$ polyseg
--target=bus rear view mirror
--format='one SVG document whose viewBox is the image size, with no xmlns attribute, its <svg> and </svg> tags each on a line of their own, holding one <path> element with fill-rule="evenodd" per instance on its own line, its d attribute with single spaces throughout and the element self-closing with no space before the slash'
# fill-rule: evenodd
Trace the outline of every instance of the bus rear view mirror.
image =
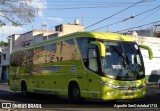
<svg viewBox="0 0 160 111">
<path fill-rule="evenodd" d="M 139 47 L 143 49 L 148 50 L 149 57 L 150 61 L 153 57 L 153 53 L 151 48 L 145 45 L 139 45 Z"/>
<path fill-rule="evenodd" d="M 96 41 L 92 42 L 89 44 L 93 44 L 97 46 L 98 46 L 100 52 L 100 56 L 103 57 L 107 56 L 106 55 L 105 46 L 102 42 Z"/>
</svg>

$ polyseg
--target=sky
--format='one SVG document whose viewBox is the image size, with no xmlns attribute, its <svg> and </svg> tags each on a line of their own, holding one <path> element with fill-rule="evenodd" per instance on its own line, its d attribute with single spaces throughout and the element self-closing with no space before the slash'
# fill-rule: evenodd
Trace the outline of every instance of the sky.
<svg viewBox="0 0 160 111">
<path fill-rule="evenodd" d="M 85 31 L 91 31 L 96 30 L 94 31 L 108 32 L 106 31 L 114 32 L 146 24 L 157 21 L 160 21 L 160 7 L 146 13 L 140 15 L 133 18 L 129 18 L 132 16 L 142 13 L 146 11 L 154 8 L 160 6 L 160 0 L 145 0 L 145 1 L 134 6 L 120 13 L 117 13 L 136 3 L 143 0 L 30 0 L 32 1 L 30 5 L 31 5 L 38 10 L 35 17 L 34 22 L 31 23 L 26 25 L 16 27 L 7 25 L 0 28 L 0 41 L 7 41 L 7 37 L 10 35 L 15 34 L 21 34 L 30 31 L 34 29 L 50 30 L 54 30 L 55 25 L 63 24 L 67 24 L 69 23 L 73 24 L 75 19 L 79 19 L 80 20 L 80 24 L 85 26 L 86 27 L 87 27 L 104 19 L 110 17 L 110 18 L 103 21 L 91 27 L 85 29 Z M 142 27 L 137 29 L 143 29 L 156 28 L 152 25 Z M 124 21 L 108 27 L 106 26 L 117 22 L 120 21 Z M 44 27 L 43 24 L 47 25 L 47 27 Z M 98 28 L 103 27 L 105 28 L 100 29 Z M 111 17 L 110 16 L 114 15 L 115 13 L 115 16 Z"/>
</svg>

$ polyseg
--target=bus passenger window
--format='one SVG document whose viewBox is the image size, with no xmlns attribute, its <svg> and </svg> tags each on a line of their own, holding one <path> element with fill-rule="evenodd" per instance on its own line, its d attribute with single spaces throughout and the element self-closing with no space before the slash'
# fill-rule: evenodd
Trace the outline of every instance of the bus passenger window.
<svg viewBox="0 0 160 111">
<path fill-rule="evenodd" d="M 96 49 L 89 49 L 88 54 L 89 65 L 89 69 L 96 72 L 98 71 L 97 57 L 97 54 Z"/>
</svg>

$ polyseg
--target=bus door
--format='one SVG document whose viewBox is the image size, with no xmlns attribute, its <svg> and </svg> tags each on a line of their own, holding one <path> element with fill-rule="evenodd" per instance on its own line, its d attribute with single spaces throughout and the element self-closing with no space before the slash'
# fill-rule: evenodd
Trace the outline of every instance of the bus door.
<svg viewBox="0 0 160 111">
<path fill-rule="evenodd" d="M 98 53 L 98 47 L 95 45 L 90 45 L 88 49 L 88 67 L 87 80 L 88 86 L 89 98 L 97 98 L 97 100 L 100 96 L 100 89 L 98 81 L 100 77 L 99 74 L 99 70 L 100 70 L 99 66 L 101 65 L 98 65 L 100 61 L 98 59 L 99 54 Z"/>
</svg>

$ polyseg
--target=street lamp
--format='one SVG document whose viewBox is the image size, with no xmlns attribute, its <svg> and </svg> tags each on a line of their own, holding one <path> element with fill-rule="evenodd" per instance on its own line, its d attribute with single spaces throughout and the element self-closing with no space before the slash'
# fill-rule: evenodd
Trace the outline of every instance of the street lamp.
<svg viewBox="0 0 160 111">
<path fill-rule="evenodd" d="M 135 17 L 135 15 L 133 15 L 123 20 L 122 21 L 122 32 L 120 33 L 124 34 L 123 33 L 124 22 L 130 19 L 136 18 Z"/>
</svg>

